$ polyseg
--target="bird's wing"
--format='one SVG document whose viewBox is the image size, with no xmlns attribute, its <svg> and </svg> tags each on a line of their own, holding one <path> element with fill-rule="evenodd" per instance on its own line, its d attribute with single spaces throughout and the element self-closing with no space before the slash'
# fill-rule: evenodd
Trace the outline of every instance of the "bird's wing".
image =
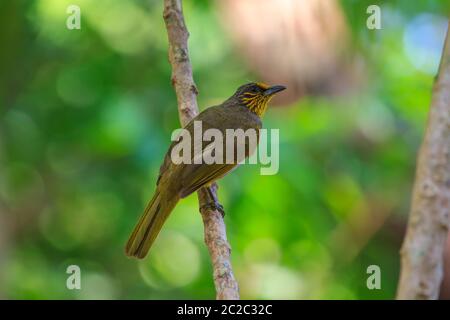
<svg viewBox="0 0 450 320">
<path fill-rule="evenodd" d="M 182 180 L 182 188 L 180 191 L 180 196 L 183 198 L 187 196 L 201 188 L 209 185 L 215 181 L 221 178 L 231 171 L 238 165 L 236 164 L 212 164 L 210 165 L 202 164 L 200 165 L 191 165 L 187 167 L 183 175 Z"/>
<path fill-rule="evenodd" d="M 185 197 L 203 187 L 208 185 L 224 176 L 237 166 L 239 163 L 207 164 L 195 164 L 194 158 L 202 156 L 208 149 L 209 141 L 203 141 L 201 150 L 201 154 L 195 154 L 193 149 L 191 153 L 192 157 L 191 164 L 181 164 L 178 170 L 180 186 L 179 193 L 181 197 Z M 224 135 L 224 145 L 226 145 L 226 141 L 225 129 L 243 129 L 244 131 L 250 128 L 257 129 L 261 129 L 261 122 L 259 118 L 250 114 L 242 113 L 242 110 L 231 109 L 239 106 L 221 106 L 223 105 L 209 108 L 202 112 L 192 121 L 186 125 L 185 129 L 192 133 L 194 120 L 198 121 L 202 121 L 203 130 L 214 128 L 221 130 Z M 160 169 L 159 181 L 165 172 L 172 171 L 168 169 L 174 165 L 170 158 L 170 154 L 173 147 L 177 142 L 174 142 L 170 147 L 163 164 Z M 246 147 L 245 148 L 247 157 L 247 150 L 251 150 L 245 140 Z M 259 139 L 259 130 L 256 131 Z"/>
<path fill-rule="evenodd" d="M 209 117 L 209 114 L 215 109 L 222 109 L 215 106 L 216 107 L 211 107 L 205 110 L 198 115 L 187 124 L 184 128 L 192 134 L 194 130 L 194 121 L 201 121 L 205 125 L 206 123 L 206 128 L 205 127 L 202 129 L 207 129 L 210 128 L 210 123 L 205 121 L 204 119 Z M 160 168 L 159 175 L 157 181 L 157 186 L 163 176 L 167 172 L 169 168 L 176 165 L 172 161 L 171 157 L 171 153 L 173 148 L 179 141 L 173 141 L 170 145 L 163 162 Z M 199 156 L 198 154 L 194 154 L 194 150 L 192 148 L 191 152 L 192 158 L 192 164 L 194 158 Z M 210 142 L 203 142 L 202 151 L 206 146 Z"/>
<path fill-rule="evenodd" d="M 171 160 L 171 155 L 172 149 L 175 145 L 176 143 L 175 141 L 170 144 L 169 149 L 166 154 L 163 162 L 161 166 L 160 167 L 159 174 L 157 180 L 157 185 L 160 183 L 161 179 L 166 172 L 167 172 L 169 167 L 172 165 L 174 165 L 172 161 Z"/>
<path fill-rule="evenodd" d="M 203 129 L 213 128 L 217 128 L 221 130 L 223 134 L 223 147 L 226 148 L 227 142 L 226 129 L 243 129 L 244 131 L 250 128 L 256 129 L 257 139 L 259 141 L 259 130 L 261 127 L 261 120 L 255 116 L 246 113 L 247 109 L 238 110 L 238 106 L 219 106 L 205 110 L 215 110 L 213 113 L 205 112 L 199 115 L 198 120 L 203 121 Z M 181 172 L 181 187 L 180 196 L 183 198 L 194 192 L 202 187 L 206 186 L 221 178 L 238 166 L 239 162 L 244 159 L 238 159 L 235 157 L 234 162 L 230 163 L 196 164 L 186 165 Z M 254 152 L 250 148 L 248 141 L 245 139 L 245 156 L 247 157 L 249 153 Z M 207 154 L 210 142 L 203 142 L 202 153 Z M 226 156 L 226 152 L 224 148 L 223 155 Z M 236 154 L 236 145 L 235 147 L 235 156 Z M 198 157 L 200 155 L 193 155 Z"/>
</svg>

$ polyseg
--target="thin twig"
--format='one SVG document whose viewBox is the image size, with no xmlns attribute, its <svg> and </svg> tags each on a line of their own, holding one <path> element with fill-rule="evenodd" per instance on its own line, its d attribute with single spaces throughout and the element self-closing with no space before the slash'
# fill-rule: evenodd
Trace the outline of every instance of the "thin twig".
<svg viewBox="0 0 450 320">
<path fill-rule="evenodd" d="M 172 81 L 177 97 L 180 122 L 184 126 L 198 114 L 197 97 L 198 92 L 193 79 L 192 67 L 190 62 L 187 43 L 189 35 L 186 27 L 182 10 L 181 0 L 164 0 L 164 18 L 168 34 L 169 46 L 169 61 L 172 67 Z M 209 200 L 209 193 L 204 189 L 200 189 L 198 193 L 199 205 L 204 225 L 205 242 L 208 248 L 211 257 L 213 269 L 216 294 L 217 299 L 224 300 L 239 299 L 238 285 L 235 279 L 232 269 L 230 259 L 231 250 L 227 240 L 225 224 L 221 213 L 217 210 L 212 210 L 204 206 Z M 213 195 L 217 198 L 216 192 L 217 186 L 212 186 Z"/>
<path fill-rule="evenodd" d="M 446 241 L 450 225 L 449 213 L 450 209 L 450 30 L 448 30 L 437 79 L 433 91 L 433 95 L 426 132 L 419 154 L 414 188 L 412 198 L 412 205 L 406 235 L 401 252 L 401 275 L 397 295 L 397 299 L 437 299 L 439 295 L 439 290 L 443 276 L 443 260 Z"/>
</svg>

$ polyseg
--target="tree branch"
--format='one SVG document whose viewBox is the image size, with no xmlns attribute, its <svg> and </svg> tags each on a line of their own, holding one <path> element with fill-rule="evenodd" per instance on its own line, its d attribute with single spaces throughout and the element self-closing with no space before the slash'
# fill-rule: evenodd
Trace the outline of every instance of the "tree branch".
<svg viewBox="0 0 450 320">
<path fill-rule="evenodd" d="M 189 35 L 186 27 L 182 10 L 181 0 L 164 0 L 164 18 L 168 34 L 169 46 L 169 61 L 172 67 L 172 81 L 177 97 L 180 122 L 184 126 L 199 113 L 196 99 L 198 92 L 193 79 L 192 67 L 190 62 L 187 43 Z M 219 211 L 207 208 L 203 206 L 209 202 L 209 193 L 204 189 L 200 189 L 198 193 L 199 205 L 204 225 L 205 242 L 208 248 L 212 261 L 214 280 L 216 291 L 216 298 L 222 300 L 239 299 L 238 285 L 234 277 L 230 260 L 231 249 L 227 241 L 225 224 L 222 215 Z M 213 185 L 211 188 L 214 196 L 217 198 L 216 192 L 217 186 Z"/>
<path fill-rule="evenodd" d="M 439 290 L 443 275 L 443 259 L 446 241 L 450 224 L 449 214 L 450 208 L 450 40 L 449 29 L 447 35 L 437 79 L 433 91 L 433 95 L 425 137 L 419 152 L 415 183 L 413 191 L 411 211 L 405 239 L 401 251 L 401 275 L 397 295 L 397 299 L 437 299 L 439 295 Z"/>
</svg>

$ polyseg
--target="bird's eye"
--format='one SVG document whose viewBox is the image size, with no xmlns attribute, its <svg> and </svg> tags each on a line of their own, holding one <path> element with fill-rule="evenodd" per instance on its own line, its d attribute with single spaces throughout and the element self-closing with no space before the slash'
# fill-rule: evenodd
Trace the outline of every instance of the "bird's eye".
<svg viewBox="0 0 450 320">
<path fill-rule="evenodd" d="M 260 91 L 258 87 L 253 87 L 251 88 L 247 91 L 251 94 L 255 94 L 254 95 L 259 93 Z"/>
<path fill-rule="evenodd" d="M 251 88 L 251 92 L 254 93 L 259 93 L 263 90 L 258 86 L 255 86 Z"/>
</svg>

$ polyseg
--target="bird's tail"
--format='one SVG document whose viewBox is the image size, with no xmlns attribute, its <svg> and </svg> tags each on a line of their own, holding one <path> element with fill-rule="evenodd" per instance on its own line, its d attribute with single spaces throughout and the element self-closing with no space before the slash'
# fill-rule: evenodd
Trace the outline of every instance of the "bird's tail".
<svg viewBox="0 0 450 320">
<path fill-rule="evenodd" d="M 125 251 L 127 256 L 134 257 L 140 259 L 144 258 L 147 254 L 150 248 L 160 231 L 165 221 L 175 206 L 178 201 L 163 201 L 162 198 L 161 193 L 157 191 L 149 203 L 134 229 L 126 245 Z"/>
</svg>

